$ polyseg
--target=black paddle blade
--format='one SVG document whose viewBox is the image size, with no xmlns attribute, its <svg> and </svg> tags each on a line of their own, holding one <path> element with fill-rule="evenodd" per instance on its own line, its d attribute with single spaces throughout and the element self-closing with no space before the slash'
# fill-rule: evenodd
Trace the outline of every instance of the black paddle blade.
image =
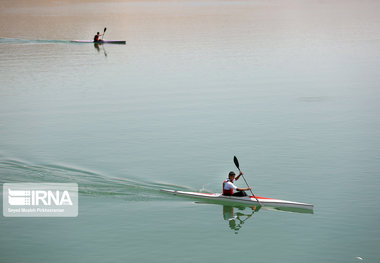
<svg viewBox="0 0 380 263">
<path fill-rule="evenodd" d="M 105 32 L 107 28 L 105 26 L 104 31 Z"/>
<path fill-rule="evenodd" d="M 239 164 L 238 160 L 236 156 L 235 155 L 233 160 L 237 168 L 240 170 L 239 165 Z"/>
</svg>

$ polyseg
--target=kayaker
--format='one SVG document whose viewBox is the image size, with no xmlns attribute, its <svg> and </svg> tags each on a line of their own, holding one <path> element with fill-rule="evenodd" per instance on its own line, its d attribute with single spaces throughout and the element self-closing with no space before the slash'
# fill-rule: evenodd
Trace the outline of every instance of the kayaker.
<svg viewBox="0 0 380 263">
<path fill-rule="evenodd" d="M 223 182 L 223 195 L 232 196 L 247 196 L 247 195 L 244 191 L 252 190 L 251 189 L 251 187 L 245 188 L 240 188 L 236 187 L 233 183 L 234 180 L 238 180 L 241 175 L 243 175 L 244 174 L 240 171 L 239 175 L 235 178 L 236 174 L 232 171 L 231 171 L 228 176 L 229 178 Z M 232 192 L 235 190 L 239 191 L 235 193 Z"/>
<path fill-rule="evenodd" d="M 96 32 L 98 33 L 94 36 L 94 42 L 98 42 L 101 40 L 98 38 L 104 34 L 100 34 L 100 32 Z"/>
</svg>

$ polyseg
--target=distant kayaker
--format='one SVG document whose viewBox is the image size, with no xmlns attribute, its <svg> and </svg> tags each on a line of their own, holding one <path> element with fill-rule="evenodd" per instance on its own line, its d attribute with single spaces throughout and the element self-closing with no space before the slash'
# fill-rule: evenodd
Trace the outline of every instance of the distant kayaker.
<svg viewBox="0 0 380 263">
<path fill-rule="evenodd" d="M 240 171 L 239 175 L 235 178 L 236 174 L 232 171 L 231 171 L 228 176 L 228 179 L 223 182 L 223 195 L 232 196 L 247 196 L 247 194 L 243 191 L 251 190 L 251 187 L 245 188 L 240 188 L 236 187 L 233 183 L 234 180 L 238 180 L 241 175 L 243 175 L 244 174 Z M 235 190 L 239 191 L 235 193 L 232 192 Z"/>
<path fill-rule="evenodd" d="M 99 33 L 101 32 L 97 32 L 97 33 L 94 37 L 94 42 L 98 42 L 100 41 L 99 37 L 100 39 L 100 36 L 104 35 Z"/>
</svg>

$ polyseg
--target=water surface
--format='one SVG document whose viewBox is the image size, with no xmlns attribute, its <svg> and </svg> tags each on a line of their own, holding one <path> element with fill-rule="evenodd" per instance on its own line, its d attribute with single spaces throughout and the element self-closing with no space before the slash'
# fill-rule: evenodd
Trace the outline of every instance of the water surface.
<svg viewBox="0 0 380 263">
<path fill-rule="evenodd" d="M 378 262 L 380 244 L 378 198 L 380 158 L 379 81 L 380 5 L 373 1 L 185 1 L 1 1 L 0 13 L 0 182 L 75 182 L 79 184 L 79 216 L 75 218 L 0 218 L 0 262 L 92 262 L 96 261 L 119 262 L 228 262 L 237 258 L 260 262 L 354 262 L 359 261 Z M 211 204 L 200 204 L 191 200 L 160 193 L 161 188 L 194 191 L 220 192 L 222 182 L 230 170 L 236 170 L 232 161 L 233 155 L 237 155 L 247 180 L 258 195 L 315 204 L 314 214 L 289 213 L 262 209 L 252 215 L 252 209 L 233 208 L 234 223 L 225 216 L 229 208 Z M 107 26 L 106 39 L 127 40 L 127 45 L 70 44 L 71 39 L 88 39 Z M 234 259 L 225 256 L 227 250 L 232 251 Z"/>
</svg>

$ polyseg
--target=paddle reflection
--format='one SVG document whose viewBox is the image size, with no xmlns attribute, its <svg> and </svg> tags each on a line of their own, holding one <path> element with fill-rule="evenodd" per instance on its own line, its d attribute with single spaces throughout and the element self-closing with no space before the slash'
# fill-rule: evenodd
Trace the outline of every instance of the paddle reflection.
<svg viewBox="0 0 380 263">
<path fill-rule="evenodd" d="M 100 53 L 101 50 L 103 50 L 105 57 L 107 57 L 107 53 L 104 47 L 105 46 L 100 43 L 94 43 L 94 48 Z"/>
<path fill-rule="evenodd" d="M 235 234 L 238 234 L 238 232 L 242 227 L 246 220 L 247 220 L 252 217 L 255 212 L 259 211 L 260 207 L 253 206 L 251 207 L 240 207 L 223 205 L 223 216 L 224 220 L 228 221 L 228 224 L 231 230 L 235 231 Z"/>
</svg>

